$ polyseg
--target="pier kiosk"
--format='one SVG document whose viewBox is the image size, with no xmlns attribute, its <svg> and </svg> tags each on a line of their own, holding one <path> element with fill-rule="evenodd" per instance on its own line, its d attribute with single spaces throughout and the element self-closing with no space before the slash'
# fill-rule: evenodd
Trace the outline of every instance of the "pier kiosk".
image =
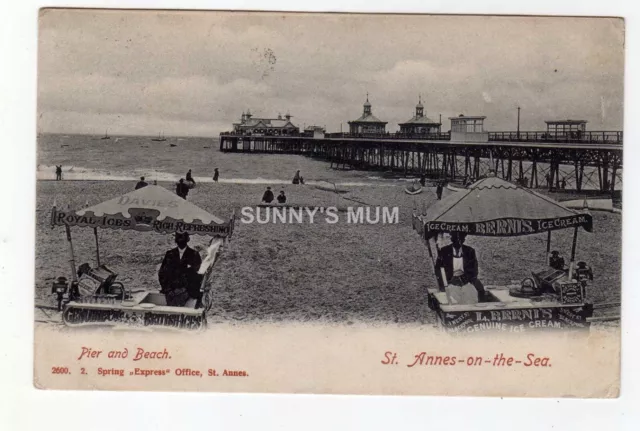
<svg viewBox="0 0 640 431">
<path fill-rule="evenodd" d="M 569 139 L 581 139 L 584 134 L 585 134 L 587 121 L 583 120 L 573 120 L 570 119 L 566 120 L 562 120 L 544 121 L 547 125 L 547 139 L 558 139 L 562 140 Z"/>
<path fill-rule="evenodd" d="M 488 132 L 484 130 L 484 121 L 487 116 L 466 116 L 461 114 L 457 117 L 450 117 L 451 125 L 451 141 L 466 142 L 488 142 L 489 138 Z"/>
<path fill-rule="evenodd" d="M 576 212 L 543 195 L 495 177 L 490 177 L 478 181 L 465 189 L 454 193 L 439 201 L 421 215 L 414 214 L 413 226 L 428 247 L 429 254 L 438 285 L 427 287 L 428 306 L 436 312 L 439 326 L 448 332 L 463 333 L 491 330 L 520 332 L 544 328 L 561 329 L 589 328 L 594 305 L 587 301 L 587 284 L 590 278 L 581 270 L 586 264 L 576 262 L 575 256 L 578 231 L 582 228 L 589 233 L 592 229 L 592 218 L 590 214 Z M 441 254 L 437 239 L 457 232 L 472 236 L 505 237 L 523 237 L 522 253 L 527 253 L 526 236 L 535 235 L 546 235 L 546 258 L 533 268 L 512 268 L 512 279 L 522 279 L 519 283 L 511 285 L 485 285 L 485 295 L 469 303 L 462 303 L 454 301 L 447 279 L 444 268 L 437 268 L 436 257 Z M 573 229 L 573 242 L 568 266 L 552 268 L 549 260 L 552 232 L 561 229 Z"/>
</svg>

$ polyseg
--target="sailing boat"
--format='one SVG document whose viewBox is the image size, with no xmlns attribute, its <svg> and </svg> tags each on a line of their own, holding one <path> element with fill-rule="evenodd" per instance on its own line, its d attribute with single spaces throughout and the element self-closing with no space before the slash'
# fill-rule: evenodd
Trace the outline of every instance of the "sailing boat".
<svg viewBox="0 0 640 431">
<path fill-rule="evenodd" d="M 100 139 L 103 140 L 107 140 L 112 138 L 108 135 L 107 130 L 106 129 L 105 132 L 105 136 Z"/>
<path fill-rule="evenodd" d="M 166 140 L 165 136 L 164 138 L 164 133 L 161 134 L 163 135 L 159 134 L 157 138 L 153 138 L 152 141 L 161 142 L 167 141 Z"/>
</svg>

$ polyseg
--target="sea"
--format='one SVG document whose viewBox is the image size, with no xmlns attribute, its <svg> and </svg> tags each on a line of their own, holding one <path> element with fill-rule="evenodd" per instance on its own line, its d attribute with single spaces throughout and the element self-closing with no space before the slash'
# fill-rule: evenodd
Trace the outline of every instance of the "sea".
<svg viewBox="0 0 640 431">
<path fill-rule="evenodd" d="M 190 168 L 196 182 L 212 182 L 214 169 L 218 167 L 220 174 L 219 182 L 255 184 L 289 184 L 298 169 L 308 184 L 323 184 L 327 182 L 344 186 L 389 185 L 414 181 L 415 178 L 398 178 L 383 172 L 332 169 L 327 162 L 298 155 L 274 154 L 222 153 L 219 149 L 219 139 L 215 137 L 165 137 L 163 141 L 154 141 L 158 136 L 111 136 L 107 139 L 100 135 L 40 134 L 37 140 L 37 180 L 55 180 L 55 165 L 63 165 L 63 180 L 94 180 L 133 181 L 144 175 L 148 181 L 177 181 L 185 176 Z M 598 174 L 596 168 L 585 168 L 586 183 L 583 190 L 596 190 L 598 186 Z M 573 166 L 560 166 L 560 176 L 567 178 L 567 189 L 575 188 Z M 615 190 L 622 190 L 622 170 L 618 170 Z M 540 186 L 544 181 L 544 174 L 539 174 Z M 529 167 L 530 163 L 524 163 L 525 170 Z"/>
<path fill-rule="evenodd" d="M 220 182 L 258 184 L 289 184 L 298 169 L 308 184 L 330 182 L 346 186 L 381 185 L 386 183 L 382 175 L 352 170 L 334 170 L 325 162 L 298 155 L 222 153 L 219 149 L 218 137 L 165 137 L 166 141 L 153 141 L 158 137 L 148 136 L 110 136 L 108 140 L 98 135 L 41 134 L 37 141 L 37 180 L 55 180 L 55 165 L 62 165 L 63 180 L 96 180 L 131 181 L 143 176 L 149 181 L 176 181 L 184 177 L 190 168 L 196 182 L 212 182 L 215 167 L 220 171 Z"/>
</svg>

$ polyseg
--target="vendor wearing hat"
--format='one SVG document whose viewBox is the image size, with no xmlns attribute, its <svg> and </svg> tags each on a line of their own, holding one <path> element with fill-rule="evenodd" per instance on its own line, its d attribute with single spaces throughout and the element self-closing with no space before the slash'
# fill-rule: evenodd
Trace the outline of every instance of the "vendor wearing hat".
<svg viewBox="0 0 640 431">
<path fill-rule="evenodd" d="M 200 287 L 201 277 L 198 273 L 202 261 L 199 253 L 187 245 L 189 241 L 189 233 L 175 233 L 175 240 L 177 247 L 167 251 L 163 260 L 159 273 L 159 280 L 161 287 L 161 293 L 165 294 L 167 305 L 172 306 L 184 306 L 190 298 L 194 299 L 199 302 L 200 296 Z"/>
<path fill-rule="evenodd" d="M 478 263 L 476 257 L 475 250 L 471 247 L 464 245 L 466 237 L 466 233 L 453 232 L 451 235 L 451 244 L 444 247 L 439 251 L 438 257 L 436 263 L 436 274 L 442 286 L 443 284 L 441 267 L 444 270 L 448 286 L 447 292 L 456 303 L 472 303 L 483 301 L 485 294 L 484 286 L 478 278 Z"/>
</svg>

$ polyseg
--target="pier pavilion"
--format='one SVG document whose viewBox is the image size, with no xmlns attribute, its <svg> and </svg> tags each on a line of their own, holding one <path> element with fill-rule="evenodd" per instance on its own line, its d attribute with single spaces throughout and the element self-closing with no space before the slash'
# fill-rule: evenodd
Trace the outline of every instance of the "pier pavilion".
<svg viewBox="0 0 640 431">
<path fill-rule="evenodd" d="M 405 122 L 399 124 L 400 130 L 400 134 L 408 136 L 422 135 L 439 134 L 441 130 L 441 123 L 427 117 L 424 112 L 424 107 L 421 102 L 421 98 L 416 106 L 415 114 L 412 118 Z"/>
<path fill-rule="evenodd" d="M 279 113 L 277 119 L 263 118 L 254 118 L 248 109 L 246 113 L 243 112 L 239 123 L 233 123 L 234 133 L 242 135 L 254 135 L 277 136 L 290 136 L 299 134 L 299 127 L 295 126 L 291 121 L 292 116 L 288 113 L 283 118 Z"/>
<path fill-rule="evenodd" d="M 382 134 L 386 133 L 386 122 L 380 120 L 372 114 L 372 106 L 368 99 L 368 93 L 367 98 L 363 106 L 363 115 L 356 120 L 348 122 L 351 134 Z"/>
</svg>

